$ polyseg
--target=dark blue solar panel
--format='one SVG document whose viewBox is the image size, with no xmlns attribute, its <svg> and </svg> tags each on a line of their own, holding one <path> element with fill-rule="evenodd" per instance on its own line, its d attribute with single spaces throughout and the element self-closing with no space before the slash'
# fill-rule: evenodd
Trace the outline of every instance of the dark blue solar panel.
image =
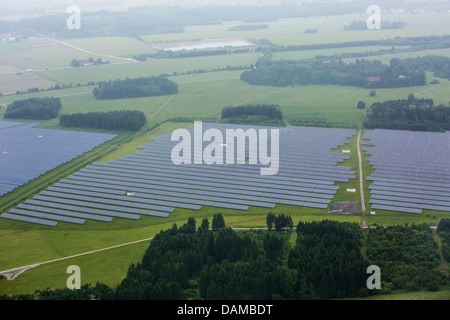
<svg viewBox="0 0 450 320">
<path fill-rule="evenodd" d="M 70 223 L 79 224 L 84 224 L 85 220 L 83 219 L 69 217 L 52 214 L 36 212 L 23 209 L 12 209 L 8 212 L 15 214 L 23 215 L 32 217 L 45 219 Z"/>
<path fill-rule="evenodd" d="M 0 143 L 2 150 L 0 150 L 0 183 L 2 187 L 0 190 L 0 196 L 31 180 L 36 178 L 48 171 L 80 155 L 109 140 L 113 139 L 117 135 L 69 131 L 40 129 L 27 124 L 16 126 L 10 126 L 10 123 L 0 122 Z"/>
<path fill-rule="evenodd" d="M 49 226 L 56 226 L 58 222 L 43 219 L 30 217 L 7 213 L 3 213 L 0 217 L 7 219 L 31 223 L 44 225 Z"/>
<path fill-rule="evenodd" d="M 410 208 L 404 207 L 400 207 L 384 205 L 374 204 L 373 206 L 372 204 L 372 209 L 376 209 L 390 211 L 404 212 L 409 213 L 414 213 L 419 214 L 423 211 L 420 209 Z"/>
</svg>

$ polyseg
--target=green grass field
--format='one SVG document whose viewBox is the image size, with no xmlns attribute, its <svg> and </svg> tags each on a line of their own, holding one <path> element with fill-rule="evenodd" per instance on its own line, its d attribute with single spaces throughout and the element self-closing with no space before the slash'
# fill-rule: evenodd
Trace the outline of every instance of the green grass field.
<svg viewBox="0 0 450 320">
<path fill-rule="evenodd" d="M 222 56 L 213 56 L 189 58 L 157 60 L 141 62 L 124 62 L 116 64 L 105 65 L 76 68 L 72 69 L 45 71 L 39 72 L 40 75 L 61 84 L 78 83 L 85 84 L 90 81 L 106 81 L 118 79 L 123 79 L 127 77 L 134 78 L 140 77 L 157 76 L 161 74 L 166 74 L 171 75 L 175 72 L 182 73 L 192 72 L 199 69 L 208 70 L 219 68 L 227 68 L 227 66 L 237 67 L 242 66 L 249 66 L 257 61 L 259 55 L 255 53 L 248 53 L 246 54 L 233 54 Z"/>
<path fill-rule="evenodd" d="M 74 84 L 73 88 L 29 94 L 1 96 L 0 102 L 3 106 L 15 100 L 38 96 L 56 96 L 61 98 L 63 106 L 61 113 L 71 113 L 128 109 L 144 111 L 148 124 L 138 133 L 121 133 L 119 141 L 102 147 L 55 170 L 3 197 L 0 206 L 4 212 L 68 175 L 94 161 L 104 162 L 138 152 L 137 146 L 151 142 L 153 138 L 193 124 L 188 122 L 178 123 L 164 121 L 178 116 L 198 120 L 206 119 L 218 121 L 223 107 L 253 103 L 277 104 L 281 106 L 287 124 L 294 120 L 344 122 L 360 127 L 365 112 L 356 108 L 357 101 L 362 100 L 369 106 L 374 102 L 405 98 L 411 93 L 419 97 L 430 98 L 447 106 L 449 102 L 450 81 L 439 79 L 442 84 L 408 88 L 376 89 L 376 97 L 369 97 L 369 89 L 334 86 L 315 86 L 275 87 L 253 86 L 240 80 L 241 71 L 226 71 L 186 74 L 169 77 L 179 85 L 179 93 L 175 95 L 132 99 L 97 101 L 92 94 L 93 86 L 75 87 L 79 84 L 120 78 L 191 72 L 199 69 L 208 70 L 250 65 L 258 60 L 259 54 L 249 53 L 220 56 L 151 61 L 139 63 L 124 63 L 90 67 L 42 71 L 38 74 L 61 85 Z M 198 211 L 176 209 L 168 218 L 143 217 L 138 221 L 116 219 L 111 223 L 88 221 L 82 226 L 60 223 L 56 229 L 0 219 L 0 270 L 10 269 L 134 241 L 153 237 L 161 230 L 183 224 L 192 216 L 200 223 L 203 217 L 211 218 L 215 213 L 222 212 L 229 227 L 264 227 L 267 212 L 291 214 L 295 225 L 300 221 L 310 221 L 327 219 L 361 223 L 361 215 L 329 215 L 327 210 L 277 205 L 273 210 L 252 207 L 247 211 L 222 210 L 217 208 L 205 207 Z M 184 33 L 176 34 L 143 36 L 144 42 L 128 38 L 102 38 L 66 40 L 72 45 L 97 53 L 127 57 L 151 51 L 150 41 L 189 40 L 212 37 L 240 37 L 265 38 L 279 45 L 325 43 L 413 36 L 447 34 L 447 16 L 443 14 L 420 15 L 385 16 L 386 20 L 408 22 L 403 30 L 343 31 L 343 26 L 354 20 L 363 20 L 364 16 L 355 15 L 301 19 L 288 19 L 268 23 L 270 28 L 256 31 L 230 32 L 227 28 L 244 23 L 237 21 L 211 26 L 189 26 Z M 149 243 L 137 244 L 45 265 L 27 271 L 13 281 L 0 279 L 0 294 L 19 294 L 47 288 L 65 288 L 67 279 L 66 268 L 72 264 L 81 266 L 82 283 L 102 282 L 114 287 L 121 282 L 131 262 L 139 262 Z M 87 58 L 91 55 L 66 47 L 19 48 L 13 45 L 0 44 L 0 73 L 20 70 L 30 66 L 34 69 L 52 66 L 66 66 L 74 58 Z M 398 224 L 438 223 L 440 219 L 449 216 L 444 212 L 433 212 L 429 216 L 377 211 L 375 216 L 367 215 L 369 224 L 385 225 Z M 363 52 L 372 47 L 358 47 L 330 51 L 318 50 L 274 54 L 274 59 L 289 59 L 348 52 Z M 449 288 L 436 293 L 422 292 L 406 293 L 369 297 L 373 299 L 449 299 Z M 356 179 L 346 183 L 338 183 L 339 189 L 333 201 L 359 201 L 359 193 L 348 193 L 345 188 L 355 188 L 359 191 L 358 174 Z M 357 172 L 358 164 L 355 135 L 347 145 L 334 151 L 350 150 L 350 159 L 343 163 Z M 60 129 L 57 119 L 41 121 L 41 128 Z M 450 50 L 430 50 L 416 54 L 436 54 L 450 56 Z M 368 212 L 369 184 L 365 182 L 364 190 Z M 318 28 L 318 34 L 304 34 L 306 28 Z M 364 176 L 370 175 L 371 167 L 364 161 Z M 374 58 L 388 62 L 392 57 L 387 55 Z M 427 83 L 436 78 L 428 72 Z M 404 53 L 398 57 L 412 56 L 417 53 Z M 2 121 L 5 108 L 0 107 L 0 117 Z M 162 123 L 152 131 L 146 130 Z"/>
<path fill-rule="evenodd" d="M 426 291 L 402 292 L 397 292 L 386 294 L 377 294 L 364 298 L 357 298 L 351 300 L 389 300 L 393 301 L 404 300 L 450 300 L 450 288 L 444 288 L 436 292 Z"/>
<path fill-rule="evenodd" d="M 399 36 L 406 37 L 448 34 L 448 19 L 445 14 L 437 13 L 430 14 L 410 15 L 400 15 L 386 14 L 382 15 L 382 19 L 388 21 L 403 21 L 407 23 L 403 29 L 395 30 L 378 30 L 344 31 L 344 26 L 349 24 L 353 21 L 366 20 L 369 15 L 363 14 L 344 15 L 303 18 L 282 19 L 274 22 L 267 22 L 270 28 L 253 31 L 226 31 L 233 25 L 246 25 L 240 21 L 230 22 L 226 22 L 220 25 L 213 25 L 206 28 L 202 26 L 187 26 L 184 33 L 177 33 L 166 35 L 150 35 L 141 37 L 147 42 L 168 41 L 183 41 L 204 38 L 227 37 L 244 37 L 256 39 L 267 39 L 279 45 L 296 45 L 330 43 L 354 41 L 375 40 L 380 40 Z M 305 34 L 304 31 L 311 28 L 318 29 L 318 33 L 312 34 Z"/>
</svg>

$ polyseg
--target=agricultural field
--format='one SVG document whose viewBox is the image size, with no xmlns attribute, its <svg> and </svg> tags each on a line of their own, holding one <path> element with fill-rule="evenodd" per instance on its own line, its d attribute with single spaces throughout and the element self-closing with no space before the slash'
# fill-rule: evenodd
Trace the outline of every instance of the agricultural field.
<svg viewBox="0 0 450 320">
<path fill-rule="evenodd" d="M 54 81 L 57 81 L 63 84 L 85 84 L 90 81 L 108 81 L 114 79 L 123 79 L 127 77 L 134 78 L 146 76 L 165 74 L 170 75 L 174 73 L 186 73 L 201 69 L 207 71 L 218 68 L 224 69 L 229 66 L 236 67 L 243 66 L 248 66 L 256 62 L 259 56 L 255 53 L 241 54 L 195 58 L 190 58 L 167 60 L 157 60 L 141 62 L 123 62 L 115 64 L 68 69 L 47 71 L 39 71 L 40 75 Z"/>
<path fill-rule="evenodd" d="M 107 56 L 128 57 L 130 58 L 136 55 L 155 52 L 155 50 L 148 44 L 135 38 L 121 37 L 110 37 L 106 38 L 94 38 L 74 39 L 70 39 L 64 42 L 72 46 L 95 53 L 102 57 L 102 55 Z"/>
<path fill-rule="evenodd" d="M 22 91 L 27 92 L 31 88 L 37 88 L 40 90 L 47 90 L 51 88 L 56 85 L 56 83 L 40 76 L 35 73 L 31 72 L 19 73 L 21 74 L 16 73 L 4 75 L 0 76 L 0 87 L 3 95 L 9 95 L 16 94 L 17 91 L 22 92 Z"/>
<path fill-rule="evenodd" d="M 239 78 L 243 71 L 257 62 L 261 55 L 257 52 L 136 62 L 125 60 L 137 55 L 157 52 L 151 44 L 178 41 L 192 41 L 200 39 L 243 37 L 249 39 L 266 39 L 278 45 L 298 45 L 386 39 L 391 38 L 448 34 L 448 14 L 429 13 L 417 15 L 385 15 L 387 21 L 406 21 L 406 27 L 400 30 L 344 31 L 344 26 L 355 20 L 364 20 L 362 15 L 315 17 L 304 19 L 284 19 L 267 23 L 269 28 L 253 31 L 227 31 L 232 26 L 245 24 L 240 21 L 229 21 L 219 25 L 185 27 L 185 33 L 145 35 L 138 38 L 119 37 L 62 39 L 68 46 L 42 39 L 18 44 L 0 44 L 0 120 L 2 120 L 7 105 L 15 100 L 50 96 L 59 97 L 62 103 L 61 114 L 131 110 L 143 111 L 147 119 L 146 125 L 138 132 L 114 132 L 96 129 L 63 129 L 117 134 L 118 138 L 32 181 L 0 199 L 0 215 L 93 162 L 106 163 L 141 151 L 138 147 L 180 128 L 190 128 L 195 120 L 220 122 L 222 107 L 250 104 L 277 104 L 282 108 L 285 126 L 300 120 L 341 124 L 356 130 L 361 130 L 365 111 L 356 107 L 357 101 L 364 101 L 367 106 L 380 101 L 403 99 L 412 94 L 419 98 L 432 98 L 436 104 L 449 105 L 450 81 L 436 77 L 429 71 L 426 75 L 427 85 L 415 87 L 376 89 L 376 97 L 369 96 L 369 89 L 348 86 L 316 85 L 279 87 L 250 85 Z M 114 288 L 125 278 L 129 265 L 140 261 L 152 238 L 162 230 L 167 230 L 175 224 L 182 225 L 190 217 L 194 216 L 198 223 L 204 218 L 211 220 L 216 213 L 222 213 L 226 218 L 227 226 L 235 228 L 266 228 L 266 217 L 269 212 L 291 215 L 294 224 L 328 219 L 362 224 L 364 219 L 371 225 L 438 224 L 441 219 L 450 217 L 448 212 L 434 211 L 429 216 L 379 210 L 373 215 L 328 214 L 329 207 L 325 209 L 301 207 L 278 204 L 272 209 L 252 207 L 245 211 L 203 206 L 199 211 L 176 208 L 167 218 L 143 216 L 137 221 L 116 218 L 110 223 L 88 221 L 82 226 L 62 222 L 53 228 L 4 219 L 0 219 L 0 271 L 26 266 L 119 245 L 127 245 L 31 268 L 14 280 L 0 279 L 0 294 L 28 294 L 40 289 L 65 287 L 67 278 L 66 270 L 68 265 L 78 265 L 83 270 L 82 283 L 104 283 Z M 163 73 L 178 85 L 178 94 L 163 96 L 109 100 L 96 100 L 92 92 L 95 87 L 92 83 L 117 79 L 157 76 Z M 359 177 L 366 178 L 374 171 L 365 159 L 367 155 L 363 152 L 363 173 L 358 171 L 357 135 L 353 135 L 347 144 L 332 151 L 339 153 L 349 149 L 349 159 L 338 165 L 350 167 L 356 174 L 356 178 L 346 183 L 335 183 L 339 188 L 332 201 L 360 201 Z M 311 58 L 316 56 L 373 51 L 392 47 L 369 46 L 333 49 L 308 50 L 273 53 L 273 60 Z M 370 299 L 449 299 L 450 291 L 446 286 L 437 293 L 421 292 L 374 296 Z M 450 56 L 450 49 L 436 49 L 369 57 L 387 64 L 393 57 L 402 58 L 430 55 Z M 69 66 L 73 59 L 90 59 L 109 59 L 111 64 L 73 68 Z M 38 128 L 60 130 L 59 119 L 41 120 Z M 366 209 L 370 213 L 368 181 L 363 180 Z M 26 91 L 34 86 L 45 91 L 15 95 L 16 91 Z M 304 34 L 307 28 L 318 28 L 317 34 Z M 44 90 L 56 85 L 64 87 L 58 90 Z M 347 192 L 346 188 L 356 188 L 356 193 Z M 440 84 L 429 84 L 438 78 Z M 34 71 L 15 74 L 27 69 Z"/>
</svg>

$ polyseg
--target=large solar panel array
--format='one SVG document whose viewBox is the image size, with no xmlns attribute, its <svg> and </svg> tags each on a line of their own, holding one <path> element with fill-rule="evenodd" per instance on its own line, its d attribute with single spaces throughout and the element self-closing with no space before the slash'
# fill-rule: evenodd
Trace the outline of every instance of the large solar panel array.
<svg viewBox="0 0 450 320">
<path fill-rule="evenodd" d="M 450 132 L 445 133 L 415 132 L 377 129 L 365 132 L 364 139 L 371 140 L 365 144 L 375 147 L 363 149 L 371 156 L 367 159 L 376 171 L 366 179 L 374 183 L 369 186 L 371 195 L 369 202 L 374 209 L 415 213 L 420 213 L 424 210 L 450 211 Z"/>
<path fill-rule="evenodd" d="M 225 164 L 227 146 L 223 148 L 224 164 L 188 164 L 174 165 L 171 157 L 172 149 L 180 142 L 171 140 L 171 134 L 159 137 L 152 142 L 140 147 L 141 151 L 131 155 L 104 163 L 97 162 L 82 169 L 20 205 L 15 209 L 11 209 L 6 218 L 19 214 L 37 219 L 48 219 L 54 221 L 50 215 L 63 216 L 65 220 L 76 218 L 73 223 L 81 223 L 80 219 L 110 219 L 117 217 L 131 219 L 138 219 L 143 215 L 166 217 L 176 208 L 198 210 L 203 206 L 240 210 L 246 210 L 251 206 L 266 208 L 272 208 L 277 204 L 282 204 L 326 209 L 338 188 L 334 182 L 347 182 L 355 177 L 355 173 L 345 166 L 337 166 L 349 157 L 331 150 L 347 143 L 347 139 L 356 134 L 355 130 L 297 127 L 280 128 L 279 147 L 279 169 L 277 175 L 265 176 L 260 174 L 261 164 Z M 270 128 L 203 123 L 203 132 L 210 128 L 220 129 L 225 140 L 227 129 L 269 129 L 268 134 L 270 138 Z M 249 157 L 249 144 L 247 140 L 245 157 Z M 202 141 L 202 150 L 212 142 Z M 194 140 L 194 130 L 191 126 L 189 132 Z M 194 157 L 194 142 L 191 146 L 192 160 Z M 268 154 L 270 157 L 271 151 L 269 142 Z"/>
<path fill-rule="evenodd" d="M 113 139 L 117 135 L 42 129 L 34 128 L 37 124 L 29 124 L 14 122 L 0 121 L 0 197 L 20 186 L 36 178 L 48 171 L 80 155 L 109 140 Z"/>
</svg>

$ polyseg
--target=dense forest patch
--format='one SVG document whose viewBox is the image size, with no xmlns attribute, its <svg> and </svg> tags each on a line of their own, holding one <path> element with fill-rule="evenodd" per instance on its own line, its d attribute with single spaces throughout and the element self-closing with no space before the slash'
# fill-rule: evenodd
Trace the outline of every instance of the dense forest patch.
<svg viewBox="0 0 450 320">
<path fill-rule="evenodd" d="M 385 291 L 392 289 L 413 291 L 420 289 L 425 289 L 431 291 L 437 291 L 441 285 L 445 285 L 448 281 L 447 277 L 438 270 L 440 261 L 440 257 L 437 244 L 432 237 L 432 232 L 429 225 L 425 224 L 421 225 L 379 227 L 375 229 L 370 229 L 368 237 L 367 250 L 367 256 L 371 264 L 378 265 L 381 269 L 381 273 L 382 285 Z"/>
<path fill-rule="evenodd" d="M 283 117 L 281 109 L 279 105 L 256 104 L 256 105 L 229 106 L 223 108 L 221 117 L 223 121 L 229 122 L 248 123 L 253 123 L 272 122 L 277 123 L 282 121 Z"/>
<path fill-rule="evenodd" d="M 446 219 L 442 219 L 439 224 L 437 230 L 437 231 L 440 236 L 442 240 L 442 249 L 441 247 L 443 257 L 446 261 L 450 263 L 450 219 L 448 218 Z"/>
<path fill-rule="evenodd" d="M 128 78 L 124 80 L 117 80 L 106 82 L 100 82 L 98 87 L 94 88 L 93 93 L 96 99 L 100 100 L 109 99 L 118 99 L 129 98 L 144 97 L 166 95 L 178 93 L 178 85 L 174 82 L 162 76 L 156 77 L 142 77 L 134 79 Z"/>
<path fill-rule="evenodd" d="M 144 113 L 140 111 L 128 110 L 124 110 L 120 111 L 97 112 L 70 114 L 64 114 L 60 116 L 60 125 L 64 127 L 90 128 L 95 129 L 120 130 L 139 131 L 146 122 L 146 118 Z"/>
<path fill-rule="evenodd" d="M 374 60 L 357 59 L 355 63 L 345 63 L 340 59 L 327 61 L 317 60 L 308 61 L 306 60 L 282 60 L 270 61 L 260 60 L 252 70 L 246 71 L 240 76 L 242 80 L 254 85 L 273 86 L 283 87 L 297 85 L 306 85 L 310 84 L 317 85 L 331 85 L 353 86 L 365 88 L 390 88 L 416 86 L 426 85 L 425 71 L 416 65 L 418 61 L 405 59 L 392 59 L 389 65 L 384 64 L 380 61 Z"/>
<path fill-rule="evenodd" d="M 383 102 L 379 102 L 372 104 L 365 114 L 364 123 L 364 127 L 371 129 L 376 128 L 405 130 L 428 131 L 441 131 L 450 130 L 450 108 L 443 105 L 435 106 L 432 99 L 417 99 L 411 93 L 407 99 L 394 100 L 390 100 Z"/>
<path fill-rule="evenodd" d="M 42 120 L 46 120 L 56 118 L 62 106 L 60 98 L 48 97 L 42 98 L 31 98 L 24 100 L 19 100 L 15 101 L 8 106 L 4 116 L 5 119 L 23 119 Z"/>
</svg>

